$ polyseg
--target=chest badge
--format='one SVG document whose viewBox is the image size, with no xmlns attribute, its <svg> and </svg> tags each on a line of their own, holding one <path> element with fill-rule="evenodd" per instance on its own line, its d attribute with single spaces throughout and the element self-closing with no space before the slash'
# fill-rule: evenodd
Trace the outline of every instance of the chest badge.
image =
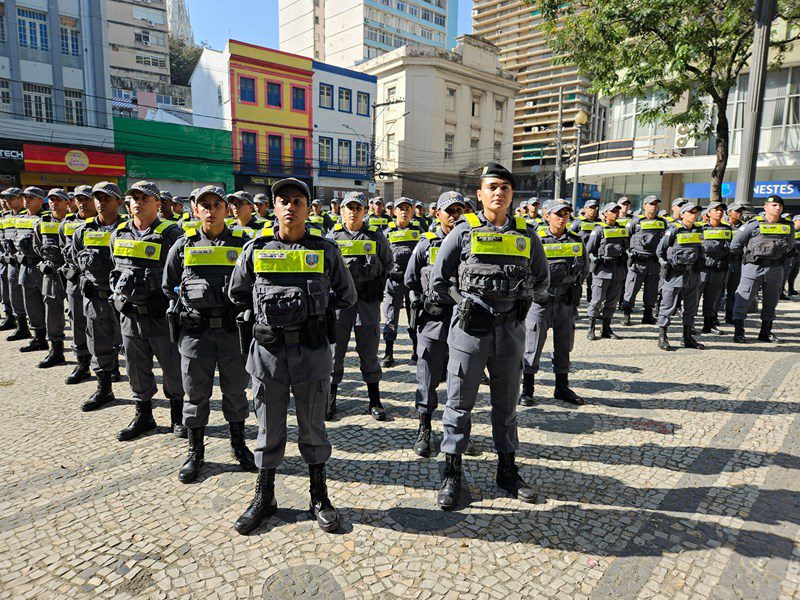
<svg viewBox="0 0 800 600">
<path fill-rule="evenodd" d="M 318 264 L 319 260 L 319 255 L 312 253 L 307 253 L 304 257 L 305 263 L 308 268 L 314 268 Z"/>
<path fill-rule="evenodd" d="M 156 251 L 156 247 L 152 245 L 148 245 L 144 247 L 144 252 L 146 256 L 150 257 L 154 255 Z"/>
<path fill-rule="evenodd" d="M 368 242 L 364 244 L 364 249 L 366 253 L 370 253 L 372 251 L 372 247 L 371 243 Z"/>
<path fill-rule="evenodd" d="M 228 250 L 226 254 L 226 258 L 230 263 L 234 263 L 237 261 L 239 254 L 234 250 Z"/>
<path fill-rule="evenodd" d="M 519 236 L 516 240 L 516 247 L 519 252 L 524 251 L 526 247 L 526 239 Z"/>
</svg>

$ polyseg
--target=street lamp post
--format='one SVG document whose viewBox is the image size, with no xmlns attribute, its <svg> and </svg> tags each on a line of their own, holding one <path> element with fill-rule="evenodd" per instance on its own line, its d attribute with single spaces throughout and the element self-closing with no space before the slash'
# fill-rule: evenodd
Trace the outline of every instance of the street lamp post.
<svg viewBox="0 0 800 600">
<path fill-rule="evenodd" d="M 582 129 L 588 121 L 588 116 L 586 112 L 582 110 L 580 110 L 575 117 L 574 121 L 577 129 L 577 136 L 575 156 L 575 171 L 572 190 L 572 203 L 573 213 L 577 212 L 577 195 L 579 179 L 580 156 L 582 135 Z"/>
</svg>

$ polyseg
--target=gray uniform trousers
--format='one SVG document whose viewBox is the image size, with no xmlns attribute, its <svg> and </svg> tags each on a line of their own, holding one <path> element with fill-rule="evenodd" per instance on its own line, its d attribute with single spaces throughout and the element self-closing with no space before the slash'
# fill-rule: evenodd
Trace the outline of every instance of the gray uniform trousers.
<svg viewBox="0 0 800 600">
<path fill-rule="evenodd" d="M 732 313 L 736 297 L 736 291 L 740 283 L 742 264 L 741 258 L 737 259 L 732 257 L 729 265 L 725 289 L 725 309 L 726 313 Z"/>
<path fill-rule="evenodd" d="M 660 266 L 656 257 L 648 260 L 640 260 L 632 263 L 627 272 L 625 283 L 622 306 L 626 313 L 633 312 L 636 297 L 642 287 L 644 287 L 643 298 L 643 308 L 652 310 L 656 304 L 659 288 Z"/>
<path fill-rule="evenodd" d="M 445 453 L 462 454 L 466 451 L 471 431 L 471 414 L 484 371 L 487 367 L 490 381 L 491 424 L 494 447 L 497 452 L 515 452 L 519 445 L 517 433 L 517 402 L 520 385 L 525 337 L 524 324 L 511 321 L 497 324 L 490 333 L 477 337 L 465 332 L 458 323 L 458 317 L 454 314 L 448 338 L 449 349 L 447 391 L 448 396 L 443 416 L 443 440 L 440 448 Z"/>
<path fill-rule="evenodd" d="M 588 309 L 587 313 L 589 318 L 604 319 L 612 319 L 625 283 L 626 271 L 623 267 L 615 268 L 611 276 L 604 277 L 602 272 L 607 269 L 603 266 L 600 273 L 595 273 L 592 282 L 592 298 L 588 305 Z"/>
<path fill-rule="evenodd" d="M 110 371 L 114 368 L 119 346 L 121 342 L 121 335 L 120 326 L 117 315 L 108 300 L 95 297 L 88 298 L 83 296 L 83 310 L 86 320 L 86 338 L 88 349 L 91 355 L 91 366 L 95 373 L 102 371 Z"/>
<path fill-rule="evenodd" d="M 208 423 L 215 370 L 219 369 L 219 381 L 222 394 L 222 413 L 227 422 L 244 422 L 250 413 L 246 392 L 249 382 L 249 376 L 245 368 L 246 362 L 245 356 L 239 352 L 239 340 L 237 332 L 231 332 L 224 329 L 207 329 L 198 335 L 184 332 L 180 338 L 182 379 L 187 398 L 183 405 L 183 415 L 184 425 L 190 428 L 205 427 Z M 189 344 L 195 352 L 184 353 L 183 349 Z M 195 357 L 186 354 L 217 355 L 214 357 Z"/>
<path fill-rule="evenodd" d="M 712 318 L 716 319 L 719 305 L 719 300 L 725 285 L 727 274 L 727 270 L 719 271 L 708 269 L 702 269 L 700 273 L 699 286 L 699 293 L 702 298 L 702 312 L 704 319 Z"/>
<path fill-rule="evenodd" d="M 554 374 L 568 374 L 570 369 L 570 354 L 574 347 L 575 331 L 575 319 L 578 313 L 577 306 L 559 300 L 542 305 L 534 302 L 528 312 L 525 323 L 526 327 L 525 352 L 523 358 L 523 370 L 525 374 L 535 374 L 539 372 L 541 353 L 548 335 L 548 331 L 552 326 L 554 351 L 552 361 Z"/>
<path fill-rule="evenodd" d="M 72 333 L 72 340 L 71 349 L 79 359 L 90 354 L 87 343 L 87 320 L 84 312 L 83 303 L 83 296 L 78 285 L 71 282 L 67 282 L 66 293 L 68 309 Z"/>
<path fill-rule="evenodd" d="M 60 276 L 56 273 L 43 275 L 42 290 L 46 321 L 46 329 L 47 339 L 53 342 L 63 342 L 65 338 L 65 327 L 66 325 L 64 307 L 64 302 L 66 298 L 66 292 L 64 288 Z"/>
<path fill-rule="evenodd" d="M 658 318 L 658 327 L 669 327 L 672 317 L 676 312 L 680 303 L 682 303 L 682 325 L 693 328 L 699 303 L 699 273 L 693 273 L 685 277 L 685 285 L 676 285 L 668 280 L 664 280 L 661 287 L 662 297 Z M 678 276 L 677 281 L 683 281 L 682 277 Z"/>
<path fill-rule="evenodd" d="M 27 316 L 24 302 L 24 296 L 23 289 L 19 282 L 20 269 L 16 262 L 12 262 L 12 264 L 7 266 L 7 273 L 10 289 L 10 299 L 14 315 L 18 318 L 24 318 Z"/>
<path fill-rule="evenodd" d="M 784 268 L 781 262 L 771 266 L 760 266 L 756 264 L 743 264 L 741 270 L 741 277 L 736 292 L 733 314 L 735 320 L 745 320 L 751 302 L 760 288 L 762 293 L 761 320 L 772 322 L 775 318 L 775 310 L 778 303 L 783 283 Z"/>
<path fill-rule="evenodd" d="M 19 279 L 23 294 L 25 310 L 30 328 L 35 332 L 40 332 L 44 333 L 46 329 L 46 324 L 44 302 L 41 289 L 42 283 L 42 277 L 36 267 L 20 266 Z"/>
<path fill-rule="evenodd" d="M 3 263 L 0 266 L 0 301 L 3 307 L 5 316 L 9 316 L 13 315 L 13 308 L 11 302 L 11 288 L 8 276 L 9 266 Z M 0 260 L 2 260 L 1 255 Z"/>
<path fill-rule="evenodd" d="M 789 290 L 795 290 L 795 283 L 799 273 L 800 273 L 800 253 L 795 253 L 791 258 L 791 260 L 787 270 L 786 271 L 786 281 Z"/>
<path fill-rule="evenodd" d="M 382 372 L 378 355 L 380 341 L 379 302 L 367 303 L 359 299 L 354 306 L 336 311 L 336 338 L 334 350 L 332 378 L 331 383 L 338 386 L 343 379 L 344 367 L 344 361 L 352 332 L 355 331 L 356 349 L 360 362 L 360 369 L 364 383 L 370 384 L 381 381 Z"/>
<path fill-rule="evenodd" d="M 176 345 L 170 342 L 166 317 L 154 319 L 149 316 L 137 315 L 132 316 L 120 315 L 123 347 L 129 382 L 135 401 L 151 401 L 158 389 L 153 371 L 153 356 L 157 359 L 162 371 L 163 388 L 165 396 L 169 399 L 183 399 L 184 392 L 180 368 L 180 357 Z"/>
<path fill-rule="evenodd" d="M 441 382 L 445 380 L 449 352 L 447 339 L 437 339 L 421 333 L 418 336 L 418 357 L 416 374 L 417 380 L 417 388 L 415 394 L 415 401 L 416 409 L 419 414 L 433 414 L 438 407 L 438 397 L 437 388 Z"/>
<path fill-rule="evenodd" d="M 385 322 L 383 328 L 383 337 L 385 342 L 394 342 L 397 337 L 400 313 L 401 308 L 405 306 L 407 320 L 410 320 L 411 302 L 408 289 L 403 283 L 388 279 L 386 285 L 384 297 L 384 310 Z M 417 332 L 409 327 L 408 333 L 411 340 L 416 344 Z"/>
</svg>

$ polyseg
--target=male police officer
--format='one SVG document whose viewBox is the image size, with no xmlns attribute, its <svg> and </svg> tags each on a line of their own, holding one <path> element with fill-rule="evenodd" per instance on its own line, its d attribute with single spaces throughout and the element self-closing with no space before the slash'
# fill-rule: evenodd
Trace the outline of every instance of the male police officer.
<svg viewBox="0 0 800 600">
<path fill-rule="evenodd" d="M 330 211 L 328 214 L 328 216 L 334 224 L 334 225 L 342 222 L 342 217 L 340 213 L 340 202 L 335 198 L 330 201 Z"/>
<path fill-rule="evenodd" d="M 196 210 L 202 224 L 199 229 L 189 231 L 173 245 L 166 260 L 162 290 L 175 303 L 169 314 L 171 335 L 180 350 L 183 382 L 187 395 L 183 408 L 183 423 L 188 429 L 189 454 L 177 477 L 185 484 L 196 480 L 203 465 L 205 452 L 204 435 L 210 412 L 209 408 L 215 371 L 219 370 L 223 414 L 229 428 L 232 455 L 244 470 L 256 472 L 253 456 L 244 443 L 245 421 L 249 413 L 246 392 L 249 382 L 244 355 L 240 347 L 236 318 L 240 311 L 228 300 L 226 287 L 243 246 L 251 238 L 241 229 L 232 230 L 225 225 L 226 197 L 222 188 L 207 186 L 200 190 L 195 200 Z"/>
<path fill-rule="evenodd" d="M 673 199 L 671 205 L 672 215 L 665 217 L 666 221 L 672 225 L 682 220 L 681 217 L 681 209 L 683 205 L 687 203 L 687 199 L 680 197 Z"/>
<path fill-rule="evenodd" d="M 49 214 L 42 216 L 34 231 L 34 250 L 42 258 L 37 267 L 42 274 L 42 293 L 44 302 L 46 334 L 50 345 L 50 352 L 37 366 L 41 368 L 48 368 L 65 363 L 64 349 L 65 323 L 64 302 L 67 297 L 59 270 L 64 264 L 64 256 L 61 249 L 59 237 L 60 226 L 68 215 L 69 199 L 67 191 L 55 187 L 48 192 L 47 197 L 50 208 Z"/>
<path fill-rule="evenodd" d="M 31 337 L 25 309 L 23 289 L 19 282 L 19 275 L 20 271 L 16 257 L 17 252 L 16 241 L 16 219 L 21 217 L 25 213 L 23 191 L 19 188 L 12 187 L 7 189 L 3 192 L 8 208 L 8 213 L 4 220 L 4 261 L 7 267 L 6 276 L 8 280 L 10 301 L 14 316 L 14 323 L 5 325 L 17 328 L 11 335 L 7 337 L 7 341 L 14 341 L 26 339 Z"/>
<path fill-rule="evenodd" d="M 342 222 L 335 225 L 328 237 L 338 245 L 357 290 L 357 302 L 353 305 L 336 309 L 335 343 L 330 396 L 326 417 L 329 421 L 335 415 L 338 386 L 342 381 L 344 370 L 344 360 L 351 335 L 354 330 L 362 378 L 367 385 L 369 398 L 369 412 L 375 420 L 385 420 L 386 412 L 380 400 L 379 384 L 382 374 L 378 354 L 380 338 L 380 302 L 383 297 L 387 277 L 393 266 L 393 254 L 385 237 L 376 226 L 367 226 L 365 220 L 367 198 L 361 192 L 348 192 L 344 197 L 342 209 Z"/>
<path fill-rule="evenodd" d="M 448 354 L 447 340 L 452 314 L 452 303 L 436 302 L 430 288 L 430 278 L 436 255 L 442 243 L 464 212 L 464 198 L 460 193 L 452 191 L 441 194 L 438 203 L 438 226 L 435 232 L 425 232 L 422 239 L 416 247 L 405 271 L 404 282 L 407 288 L 419 296 L 419 307 L 416 312 L 416 328 L 418 332 L 417 388 L 415 396 L 416 409 L 419 415 L 419 426 L 413 450 L 420 456 L 427 457 L 431 454 L 431 418 L 438 405 L 437 387 L 445 379 Z"/>
<path fill-rule="evenodd" d="M 253 201 L 254 207 L 258 217 L 263 220 L 268 220 L 269 216 L 268 199 L 265 193 L 260 193 L 253 196 Z"/>
<path fill-rule="evenodd" d="M 595 227 L 602 224 L 598 217 L 600 208 L 598 201 L 594 199 L 587 200 L 582 209 L 582 214 L 578 218 L 574 219 L 569 228 L 571 232 L 579 235 L 585 247 L 591 233 Z M 587 271 L 586 280 L 586 295 L 587 303 L 591 301 L 592 281 L 592 276 L 591 271 Z"/>
<path fill-rule="evenodd" d="M 255 458 L 259 470 L 254 500 L 234 525 L 239 533 L 246 534 L 257 528 L 263 519 L 275 513 L 277 509 L 274 492 L 275 473 L 283 459 L 287 438 L 286 423 L 291 389 L 295 397 L 300 453 L 309 466 L 311 501 L 311 508 L 320 528 L 329 533 L 339 527 L 339 515 L 328 498 L 324 465 L 332 453 L 325 427 L 325 415 L 330 383 L 332 360 L 327 323 L 330 310 L 352 306 L 356 300 L 355 287 L 336 244 L 322 237 L 304 224 L 309 213 L 310 193 L 304 182 L 294 179 L 284 179 L 274 184 L 272 188 L 278 227 L 264 229 L 258 237 L 246 246 L 234 269 L 228 295 L 238 306 L 255 312 L 254 339 L 250 344 L 247 368 L 254 379 L 255 404 L 259 427 Z"/>
<path fill-rule="evenodd" d="M 6 233 L 9 223 L 13 224 L 13 220 L 17 217 L 9 208 L 5 191 L 0 192 L 0 205 L 3 209 L 0 213 L 0 293 L 5 316 L 2 322 L 0 322 L 0 331 L 7 331 L 16 328 L 16 318 L 13 312 L 13 307 L 11 303 L 11 290 L 8 275 L 8 253 L 5 238 Z"/>
<path fill-rule="evenodd" d="M 83 411 L 93 410 L 115 399 L 112 389 L 113 376 L 117 366 L 118 349 L 122 342 L 117 313 L 109 301 L 111 294 L 109 279 L 112 266 L 110 240 L 111 234 L 122 222 L 119 211 L 122 201 L 122 195 L 117 185 L 109 182 L 98 182 L 92 190 L 97 216 L 80 225 L 74 233 L 71 247 L 72 261 L 80 271 L 80 287 L 83 298 L 83 307 L 86 318 L 87 345 L 91 355 L 91 366 L 97 378 L 97 390 L 81 407 Z"/>
<path fill-rule="evenodd" d="M 328 215 L 323 212 L 323 206 L 322 201 L 318 199 L 313 199 L 311 207 L 311 213 L 308 218 L 308 223 L 313 227 L 322 231 L 324 235 L 332 229 L 334 224 Z"/>
<path fill-rule="evenodd" d="M 725 286 L 725 280 L 729 269 L 730 251 L 730 245 L 733 235 L 733 228 L 722 220 L 727 205 L 719 201 L 715 201 L 710 203 L 707 209 L 708 220 L 702 228 L 703 238 L 703 262 L 701 266 L 699 285 L 699 293 L 702 300 L 703 324 L 702 333 L 708 333 L 719 334 L 717 309 L 720 297 Z"/>
<path fill-rule="evenodd" d="M 158 219 L 159 189 L 153 182 L 138 181 L 125 193 L 130 199 L 131 220 L 123 223 L 112 232 L 110 240 L 113 266 L 110 279 L 113 303 L 120 314 L 121 329 L 129 382 L 136 404 L 134 419 L 117 436 L 120 441 L 129 441 L 156 427 L 152 412 L 152 399 L 157 390 L 153 369 L 153 356 L 157 358 L 162 371 L 164 393 L 170 401 L 172 431 L 178 437 L 186 437 L 187 433 L 182 421 L 184 391 L 181 378 L 180 359 L 176 346 L 170 339 L 166 315 L 168 301 L 161 289 L 164 266 L 168 252 L 183 232 L 176 224 Z"/>
<path fill-rule="evenodd" d="M 588 306 L 588 314 L 590 321 L 587 337 L 590 341 L 597 340 L 596 324 L 598 319 L 602 320 L 601 338 L 620 339 L 611 328 L 611 322 L 625 282 L 627 253 L 629 245 L 628 231 L 616 223 L 621 206 L 614 201 L 605 205 L 601 214 L 605 221 L 591 232 L 586 248 L 591 264 L 592 282 L 592 296 Z"/>
<path fill-rule="evenodd" d="M 38 267 L 41 259 L 34 249 L 34 231 L 41 218 L 50 213 L 43 208 L 46 197 L 45 192 L 36 186 L 28 186 L 23 193 L 26 212 L 15 219 L 16 234 L 15 243 L 17 251 L 16 258 L 19 269 L 19 282 L 22 287 L 26 312 L 28 319 L 29 325 L 33 333 L 33 338 L 27 345 L 20 348 L 20 352 L 47 350 L 45 312 L 42 294 L 42 275 Z"/>
<path fill-rule="evenodd" d="M 368 225 L 372 227 L 373 226 L 382 229 L 389 225 L 390 220 L 385 212 L 385 205 L 383 199 L 379 196 L 372 199 L 370 203 L 372 208 L 372 212 L 368 218 Z"/>
<path fill-rule="evenodd" d="M 643 215 L 632 217 L 627 226 L 630 242 L 627 274 L 622 305 L 624 313 L 623 325 L 630 326 L 635 299 L 641 288 L 644 287 L 642 324 L 657 324 L 653 314 L 657 299 L 660 269 L 656 250 L 668 227 L 667 221 L 658 215 L 659 200 L 654 194 L 643 199 Z"/>
<path fill-rule="evenodd" d="M 792 218 L 795 230 L 795 244 L 792 253 L 793 257 L 790 266 L 786 275 L 786 281 L 788 289 L 788 296 L 796 296 L 800 294 L 796 289 L 796 280 L 800 271 L 800 215 L 794 215 Z"/>
<path fill-rule="evenodd" d="M 725 287 L 725 300 L 724 304 L 725 314 L 725 322 L 733 324 L 733 308 L 736 294 L 735 293 L 740 281 L 742 261 L 742 253 L 741 249 L 735 251 L 730 247 L 731 252 L 729 261 L 729 265 Z M 734 235 L 744 224 L 743 215 L 746 207 L 743 203 L 735 202 L 728 206 L 727 215 L 727 223 L 732 229 Z"/>
<path fill-rule="evenodd" d="M 523 383 L 520 404 L 532 407 L 535 379 L 548 330 L 553 328 L 553 370 L 556 380 L 553 398 L 577 405 L 582 405 L 586 402 L 569 388 L 570 354 L 574 346 L 575 321 L 582 290 L 582 281 L 588 271 L 583 242 L 578 235 L 567 231 L 566 227 L 572 208 L 571 204 L 561 199 L 545 202 L 543 209 L 547 227 L 539 228 L 537 232 L 541 239 L 548 262 L 550 281 L 547 299 L 532 303 L 526 319 L 526 332 L 525 353 L 523 359 Z"/>
<path fill-rule="evenodd" d="M 174 215 L 173 206 L 173 194 L 167 190 L 161 190 L 159 198 L 160 202 L 158 216 L 163 221 L 178 222 Z"/>
<path fill-rule="evenodd" d="M 396 219 L 390 222 L 384 232 L 393 253 L 394 265 L 388 276 L 384 299 L 384 318 L 383 335 L 385 350 L 382 366 L 387 368 L 394 365 L 393 351 L 399 324 L 400 309 L 405 305 L 406 314 L 410 324 L 413 300 L 403 282 L 405 271 L 411 256 L 422 235 L 422 231 L 417 220 L 412 221 L 414 209 L 410 198 L 402 197 L 396 201 Z M 408 331 L 412 344 L 412 362 L 417 361 L 417 336 L 415 328 L 409 326 Z"/>
<path fill-rule="evenodd" d="M 736 232 L 731 244 L 731 250 L 733 254 L 743 253 L 743 260 L 740 283 L 737 289 L 733 313 L 735 329 L 734 339 L 735 343 L 746 343 L 744 321 L 752 299 L 758 291 L 762 290 L 761 330 L 757 339 L 767 342 L 774 342 L 778 340 L 772 333 L 772 327 L 783 280 L 783 265 L 786 254 L 791 251 L 795 243 L 794 228 L 791 222 L 787 222 L 781 218 L 784 202 L 780 196 L 774 195 L 767 198 L 764 204 L 764 216 L 758 216 L 749 222 Z"/>
<path fill-rule="evenodd" d="M 188 198 L 189 200 L 189 211 L 184 213 L 178 224 L 184 231 L 191 229 L 196 229 L 201 225 L 195 214 L 195 199 L 199 190 L 198 188 L 193 189 Z"/>
<path fill-rule="evenodd" d="M 683 342 L 685 348 L 703 349 L 703 345 L 694 338 L 693 328 L 699 300 L 699 273 L 703 258 L 702 231 L 694 225 L 700 208 L 695 204 L 687 201 L 681 205 L 681 220 L 668 229 L 658 246 L 657 255 L 662 266 L 662 300 L 658 317 L 659 335 L 658 347 L 663 350 L 670 350 L 667 334 L 671 318 L 676 312 L 682 301 Z"/>
<path fill-rule="evenodd" d="M 532 301 L 546 299 L 549 280 L 547 260 L 538 235 L 520 218 L 508 218 L 507 213 L 513 198 L 515 179 L 507 169 L 496 163 L 488 163 L 483 170 L 477 195 L 485 209 L 479 214 L 469 213 L 446 238 L 437 254 L 431 279 L 431 287 L 439 299 L 452 298 L 457 304 L 448 338 L 448 398 L 443 418 L 444 436 L 441 448 L 446 454 L 444 478 L 437 500 L 441 509 L 452 510 L 456 506 L 461 485 L 461 456 L 467 448 L 471 426 L 471 414 L 484 370 L 487 366 L 491 383 L 491 415 L 495 450 L 500 454 L 496 483 L 512 495 L 528 502 L 535 502 L 536 494 L 519 474 L 515 462 L 515 452 L 518 447 L 516 428 L 516 409 L 525 336 L 523 322 Z"/>
<path fill-rule="evenodd" d="M 76 230 L 90 219 L 96 217 L 97 212 L 92 195 L 92 187 L 88 185 L 80 185 L 75 188 L 74 197 L 76 212 L 67 216 L 61 224 L 59 230 L 59 245 L 65 263 L 59 269 L 64 282 L 72 334 L 72 342 L 71 349 L 75 353 L 77 364 L 71 373 L 66 377 L 65 382 L 70 385 L 79 383 L 89 378 L 91 355 L 88 348 L 86 335 L 87 325 L 86 318 L 83 307 L 83 296 L 80 289 L 80 270 L 74 259 L 73 246 L 73 240 Z"/>
<path fill-rule="evenodd" d="M 247 191 L 238 191 L 226 197 L 228 204 L 232 209 L 234 217 L 227 219 L 224 223 L 236 231 L 242 231 L 250 238 L 254 237 L 258 230 L 264 226 L 265 221 L 260 218 L 254 207 L 254 199 Z M 195 213 L 197 213 L 197 198 L 195 198 Z M 200 192 L 198 189 L 198 198 Z M 198 224 L 198 230 L 201 224 Z"/>
<path fill-rule="evenodd" d="M 617 202 L 620 206 L 619 216 L 617 220 L 618 225 L 622 227 L 626 227 L 632 218 L 630 213 L 631 211 L 631 202 L 629 198 L 622 196 Z"/>
</svg>

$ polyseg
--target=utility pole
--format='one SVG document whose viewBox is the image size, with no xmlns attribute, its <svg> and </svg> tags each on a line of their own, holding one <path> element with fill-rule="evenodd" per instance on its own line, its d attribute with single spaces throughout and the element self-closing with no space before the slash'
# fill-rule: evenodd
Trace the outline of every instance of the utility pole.
<svg viewBox="0 0 800 600">
<path fill-rule="evenodd" d="M 558 107 L 558 119 L 556 137 L 556 157 L 554 178 L 554 193 L 553 198 L 560 198 L 561 194 L 562 164 L 562 152 L 563 130 L 563 86 L 559 86 Z"/>
<path fill-rule="evenodd" d="M 372 104 L 372 132 L 370 146 L 370 179 L 374 182 L 376 171 L 376 137 L 377 113 L 377 109 L 380 108 L 404 102 L 404 99 L 397 99 L 379 103 Z"/>
<path fill-rule="evenodd" d="M 755 181 L 766 78 L 771 25 L 777 9 L 777 0 L 756 0 L 755 7 L 756 23 L 750 67 L 749 81 L 739 166 L 737 178 L 735 201 L 750 205 Z"/>
</svg>

